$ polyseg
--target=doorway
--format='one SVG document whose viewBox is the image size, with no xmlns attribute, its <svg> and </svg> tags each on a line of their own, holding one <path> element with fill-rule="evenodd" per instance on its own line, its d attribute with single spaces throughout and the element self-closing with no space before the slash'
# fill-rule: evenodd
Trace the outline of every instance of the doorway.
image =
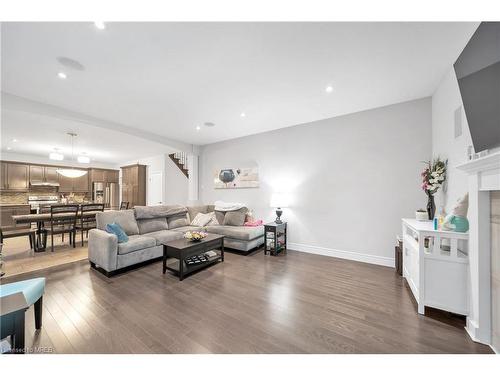
<svg viewBox="0 0 500 375">
<path fill-rule="evenodd" d="M 163 204 L 163 173 L 160 171 L 155 171 L 150 173 L 149 179 L 148 181 L 149 185 L 148 189 L 147 204 L 151 206 Z"/>
</svg>

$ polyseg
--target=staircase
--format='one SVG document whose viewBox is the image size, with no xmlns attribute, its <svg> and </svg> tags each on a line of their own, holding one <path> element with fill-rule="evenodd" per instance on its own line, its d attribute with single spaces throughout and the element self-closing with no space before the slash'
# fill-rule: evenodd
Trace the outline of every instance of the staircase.
<svg viewBox="0 0 500 375">
<path fill-rule="evenodd" d="M 175 153 L 169 154 L 170 159 L 171 159 L 186 177 L 189 178 L 188 163 L 187 153 L 181 152 L 177 152 Z"/>
</svg>

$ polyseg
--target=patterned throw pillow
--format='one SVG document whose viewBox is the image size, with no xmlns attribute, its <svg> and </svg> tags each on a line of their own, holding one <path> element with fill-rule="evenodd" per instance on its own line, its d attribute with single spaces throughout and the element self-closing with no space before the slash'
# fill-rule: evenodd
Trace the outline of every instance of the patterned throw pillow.
<svg viewBox="0 0 500 375">
<path fill-rule="evenodd" d="M 209 223 L 207 223 L 207 226 L 215 226 L 220 225 L 220 223 L 217 218 L 216 213 L 213 211 L 208 213 L 211 215 L 211 219 Z"/>
<path fill-rule="evenodd" d="M 192 226 L 196 226 L 203 227 L 207 225 L 212 219 L 213 215 L 214 217 L 213 213 L 203 214 L 205 213 L 198 213 L 195 217 L 191 223 Z"/>
</svg>

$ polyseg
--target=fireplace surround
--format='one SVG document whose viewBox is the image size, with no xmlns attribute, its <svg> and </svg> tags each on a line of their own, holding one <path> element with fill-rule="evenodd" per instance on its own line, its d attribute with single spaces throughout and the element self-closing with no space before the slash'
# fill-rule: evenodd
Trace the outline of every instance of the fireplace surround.
<svg viewBox="0 0 500 375">
<path fill-rule="evenodd" d="M 500 191 L 500 151 L 481 158 L 469 161 L 456 167 L 460 170 L 468 174 L 469 208 L 468 218 L 470 223 L 469 236 L 469 257 L 470 265 L 468 285 L 469 293 L 469 312 L 466 329 L 473 340 L 486 344 L 492 344 L 492 283 L 491 260 L 492 238 L 496 239 L 497 233 L 490 233 L 498 227 L 493 225 L 491 211 L 492 203 L 491 196 L 493 191 Z M 497 193 L 493 193 L 495 198 Z M 498 347 L 493 349 L 497 351 Z"/>
</svg>

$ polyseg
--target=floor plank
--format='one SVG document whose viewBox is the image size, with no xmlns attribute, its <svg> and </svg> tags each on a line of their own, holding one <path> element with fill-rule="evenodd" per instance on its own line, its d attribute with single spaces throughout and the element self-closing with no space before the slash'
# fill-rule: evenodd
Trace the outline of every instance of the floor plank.
<svg viewBox="0 0 500 375">
<path fill-rule="evenodd" d="M 39 275 L 47 278 L 44 306 L 43 329 L 35 334 L 32 307 L 27 312 L 27 343 L 30 347 L 49 346 L 57 353 L 378 353 L 491 353 L 490 347 L 472 342 L 463 328 L 425 316 L 418 315 L 410 294 L 402 279 L 389 268 L 328 257 L 291 251 L 284 257 L 269 257 L 259 251 L 247 256 L 228 253 L 224 262 L 190 276 L 181 282 L 172 274 L 161 275 L 161 263 L 154 263 L 109 279 L 89 267 L 86 260 L 37 272 L 3 279 L 2 283 Z"/>
</svg>

